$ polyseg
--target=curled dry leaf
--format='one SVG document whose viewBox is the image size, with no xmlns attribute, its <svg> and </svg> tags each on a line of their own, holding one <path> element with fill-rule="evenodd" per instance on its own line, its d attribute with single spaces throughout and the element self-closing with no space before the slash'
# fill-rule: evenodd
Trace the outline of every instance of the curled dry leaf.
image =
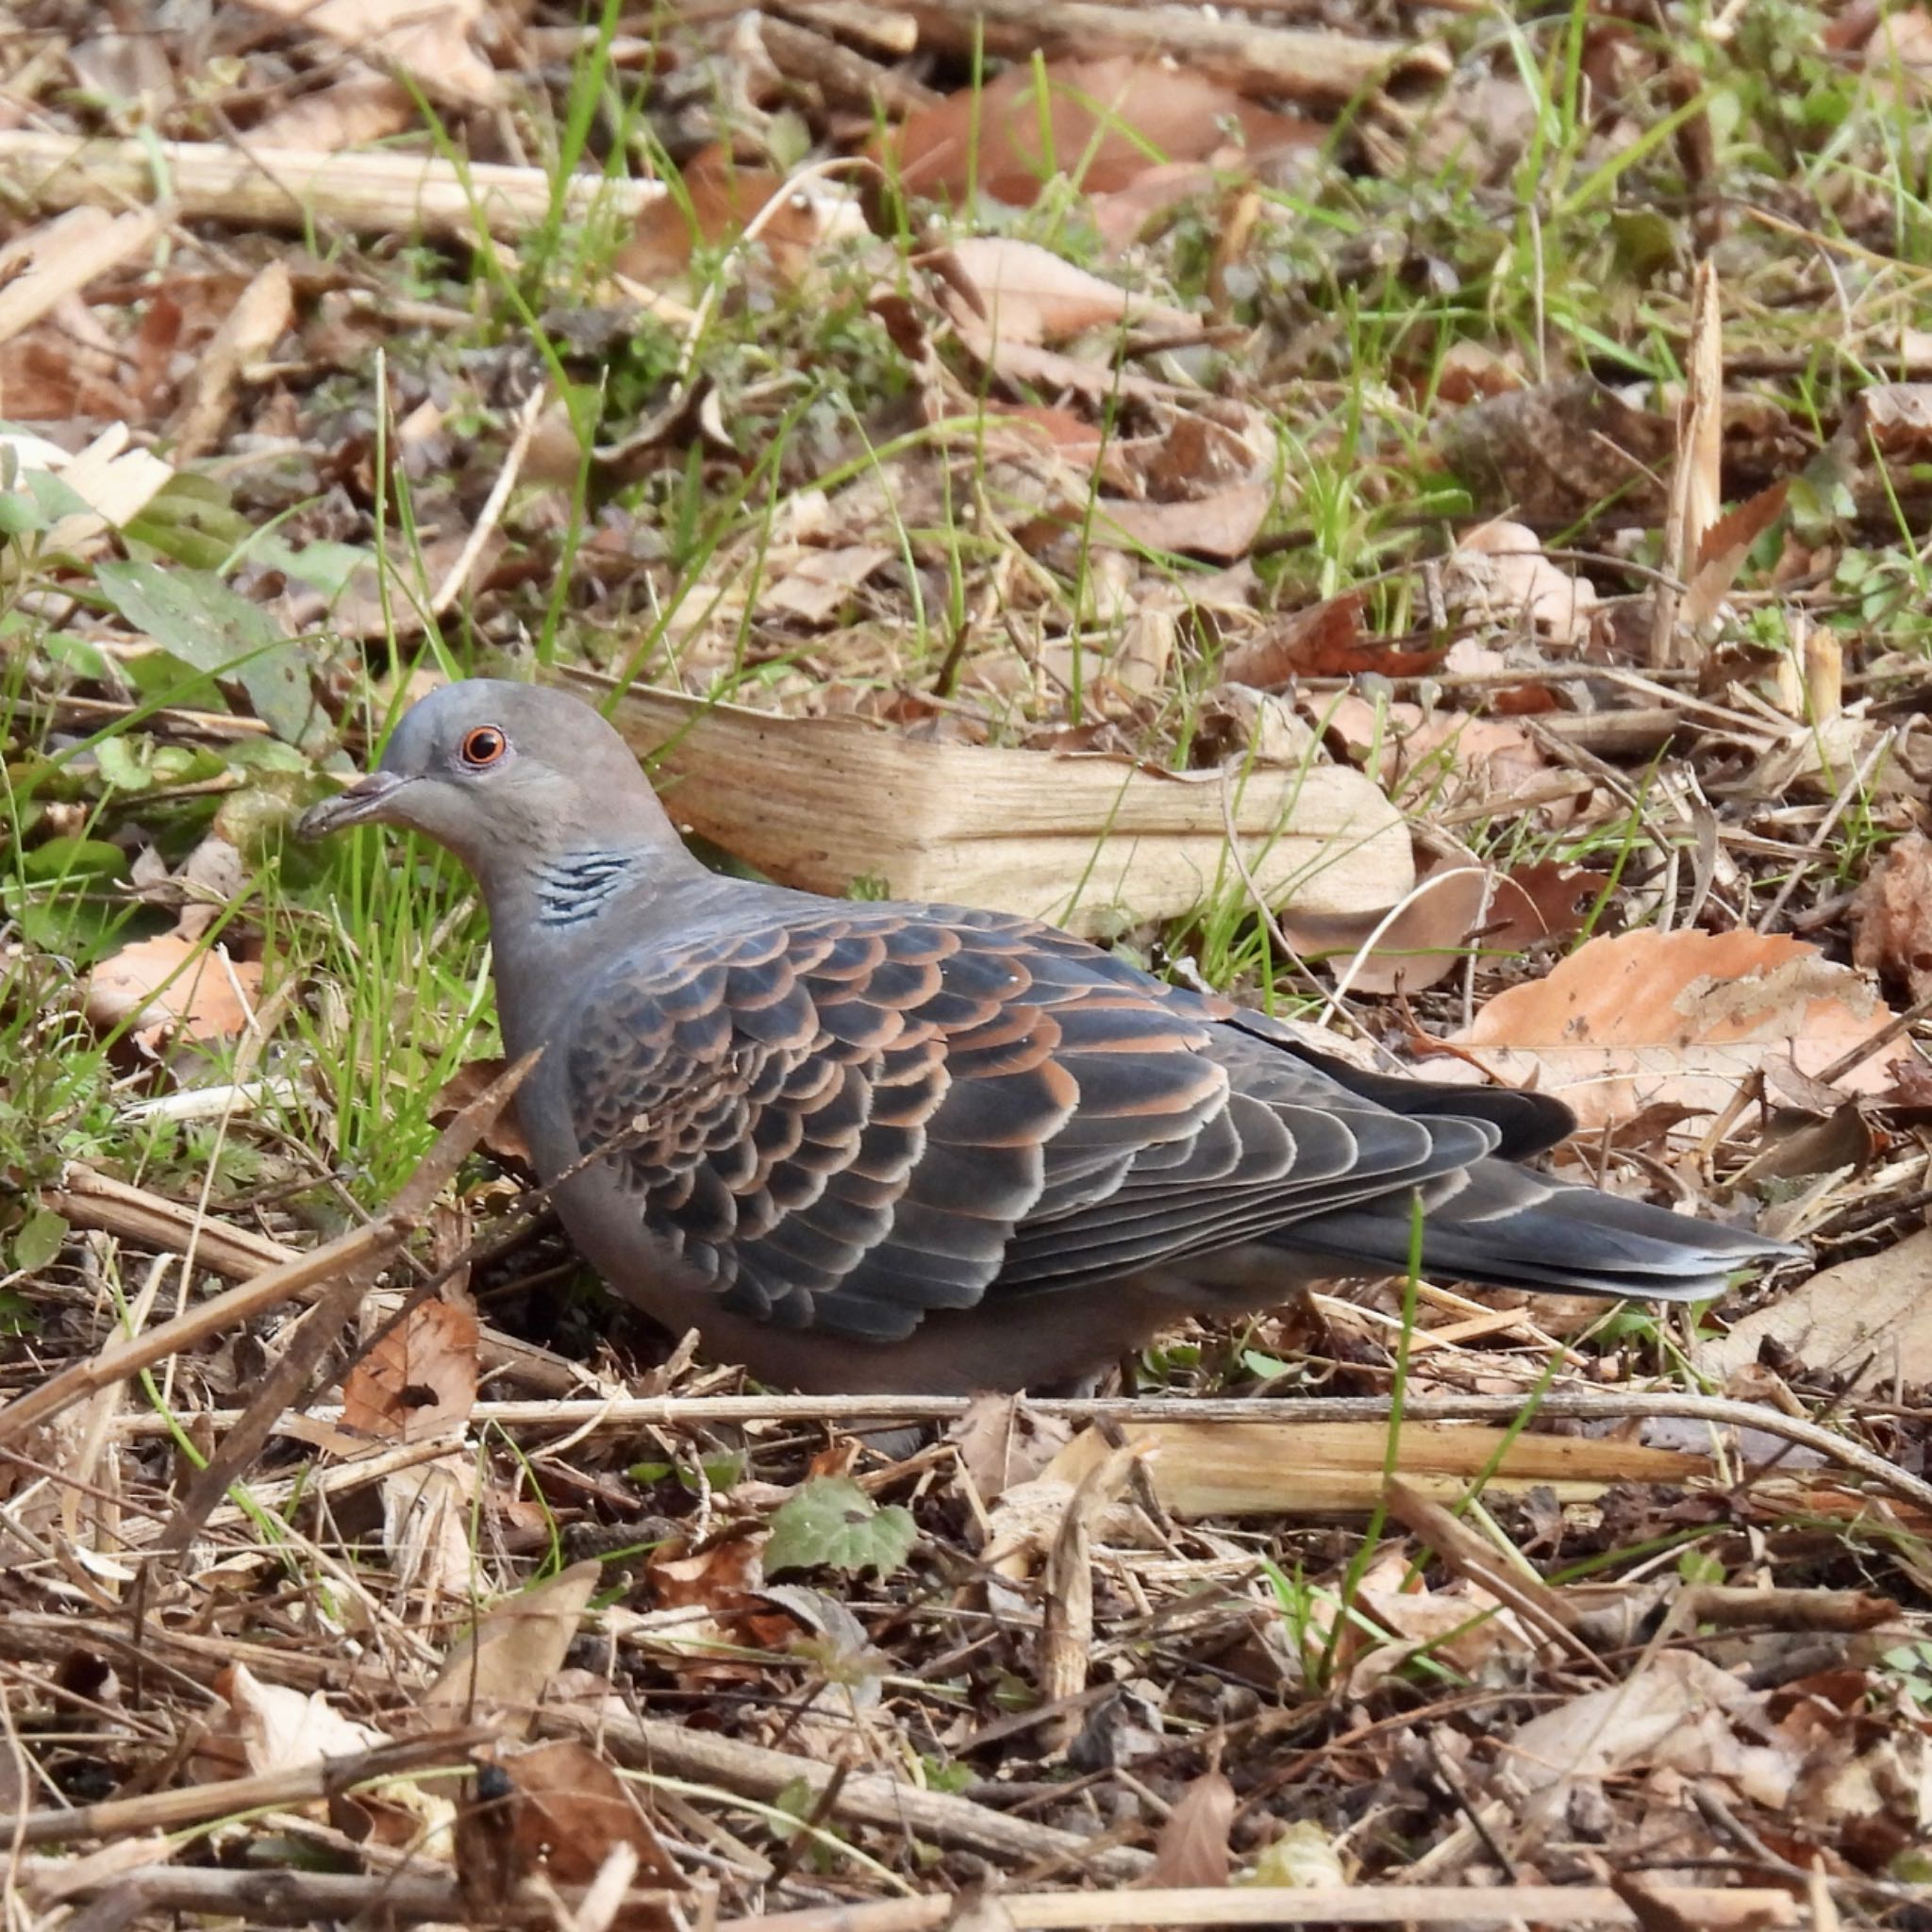
<svg viewBox="0 0 1932 1932">
<path fill-rule="evenodd" d="M 453 1647 L 441 1673 L 422 1701 L 427 1708 L 468 1710 L 472 1704 L 528 1709 L 538 1702 L 551 1678 L 561 1666 L 583 1613 L 603 1574 L 596 1559 L 576 1563 L 541 1584 L 501 1602 L 484 1615 L 472 1633 Z"/>
<path fill-rule="evenodd" d="M 1480 864 L 1441 865 L 1418 879 L 1414 889 L 1374 936 L 1374 947 L 1365 956 L 1340 966 L 1340 977 L 1352 991 L 1364 993 L 1418 992 L 1439 984 L 1467 959 L 1466 941 L 1483 921 L 1491 888 L 1491 876 Z"/>
<path fill-rule="evenodd" d="M 1646 1107 L 1668 1101 L 1715 1113 L 1731 1104 L 1740 1082 L 1787 1062 L 1812 1078 L 1886 1026 L 1891 1016 L 1866 975 L 1828 960 L 1818 949 L 1784 935 L 1641 931 L 1591 941 L 1543 979 L 1506 990 L 1484 1008 L 1472 1026 L 1452 1037 L 1505 1085 L 1532 1086 L 1562 1096 L 1587 1129 L 1629 1120 Z M 1875 1054 L 1839 1077 L 1844 1091 L 1880 1092 L 1892 1077 L 1885 1055 Z"/>
<path fill-rule="evenodd" d="M 1224 1774 L 1210 1770 L 1192 1780 L 1174 1804 L 1159 1832 L 1153 1864 L 1141 1884 L 1150 1888 L 1190 1889 L 1228 1885 L 1231 1862 L 1230 1837 L 1238 1800 L 1233 1786 Z"/>
<path fill-rule="evenodd" d="M 1453 414 L 1438 432 L 1449 466 L 1472 486 L 1480 504 L 1499 509 L 1507 506 L 1527 522 L 1563 526 L 1614 501 L 1620 518 L 1632 523 L 1653 522 L 1663 509 L 1663 491 L 1657 479 L 1668 468 L 1676 442 L 1673 419 L 1628 404 L 1614 389 L 1587 376 L 1484 398 Z"/>
<path fill-rule="evenodd" d="M 948 276 L 944 300 L 949 309 L 968 299 L 1002 340 L 1048 344 L 1063 341 L 1090 328 L 1129 324 L 1169 337 L 1195 337 L 1201 333 L 1201 319 L 1184 310 L 1158 303 L 1077 267 L 1041 245 L 1009 236 L 962 238 L 946 251 L 959 276 Z"/>
<path fill-rule="evenodd" d="M 486 1058 L 463 1063 L 441 1086 L 430 1103 L 429 1117 L 433 1125 L 443 1128 L 503 1075 L 508 1063 L 499 1058 Z M 499 1158 L 531 1168 L 531 1156 L 512 1108 L 502 1111 L 482 1137 L 482 1144 Z"/>
<path fill-rule="evenodd" d="M 1465 533 L 1446 558 L 1441 571 L 1443 595 L 1452 610 L 1476 621 L 1527 625 L 1552 643 L 1571 648 L 1587 641 L 1598 595 L 1590 580 L 1563 570 L 1546 557 L 1535 532 L 1520 523 L 1494 520 Z"/>
<path fill-rule="evenodd" d="M 230 1038 L 246 1028 L 260 992 L 261 964 L 234 960 L 222 944 L 205 950 L 180 935 L 167 935 L 132 944 L 92 968 L 86 984 L 85 1009 L 89 1022 L 104 1032 L 132 1021 L 132 1039 L 141 1051 L 154 1054 L 162 1041 L 175 1033 L 193 1041 Z"/>
<path fill-rule="evenodd" d="M 1037 67 L 1024 63 L 910 116 L 883 143 L 890 163 L 908 191 L 959 201 L 976 190 L 1012 206 L 1030 206 L 1047 182 L 1062 173 L 1074 175 L 1087 192 L 1100 196 L 1127 190 L 1158 167 L 1219 157 L 1240 160 L 1239 140 L 1252 156 L 1319 142 L 1325 132 L 1318 124 L 1263 109 L 1225 86 L 1165 62 L 1119 56 L 1094 60 L 1055 60 Z"/>
<path fill-rule="evenodd" d="M 497 75 L 473 46 L 469 37 L 482 10 L 482 0 L 443 0 L 429 8 L 415 0 L 253 0 L 260 10 L 293 22 L 308 32 L 323 35 L 358 54 L 369 54 L 409 74 L 432 95 L 471 107 L 491 107 L 500 95 Z"/>
<path fill-rule="evenodd" d="M 1932 1384 L 1932 1230 L 1921 1230 L 1895 1245 L 1822 1271 L 1790 1293 L 1743 1318 L 1724 1336 L 1700 1344 L 1696 1360 L 1700 1371 L 1724 1380 L 1753 1366 L 1767 1341 L 1813 1371 L 1847 1378 L 1849 1388 L 1863 1390 Z"/>
<path fill-rule="evenodd" d="M 1895 841 L 1859 887 L 1850 908 L 1855 963 L 1904 987 L 1915 1004 L 1932 994 L 1932 840 L 1913 831 Z"/>
<path fill-rule="evenodd" d="M 458 1864 L 464 1898 L 478 1924 L 497 1922 L 523 1882 L 541 1875 L 556 1886 L 591 1886 L 615 1856 L 631 1876 L 631 1885 L 657 1890 L 685 1890 L 683 1879 L 629 1785 L 587 1744 L 563 1740 L 495 1757 L 481 1766 L 457 1821 Z M 679 1923 L 661 1904 L 625 1907 L 596 1923 L 626 1932 L 649 1932 Z"/>
<path fill-rule="evenodd" d="M 479 1378 L 479 1324 L 473 1309 L 443 1300 L 429 1300 L 409 1310 L 355 1366 L 343 1386 L 343 1426 L 387 1441 L 413 1441 L 457 1429 L 466 1422 L 475 1401 Z"/>
<path fill-rule="evenodd" d="M 249 1774 L 258 1775 L 305 1769 L 328 1758 L 357 1756 L 390 1741 L 384 1734 L 337 1712 L 321 1690 L 308 1695 L 286 1686 L 261 1682 L 239 1662 L 219 1673 L 214 1686 L 227 1703 L 233 1734 L 242 1745 Z"/>
<path fill-rule="evenodd" d="M 1498 878 L 1481 939 L 1484 952 L 1519 953 L 1544 941 L 1566 940 L 1581 932 L 1591 910 L 1613 881 L 1610 874 L 1552 861 L 1539 861 L 1519 866 Z"/>
</svg>

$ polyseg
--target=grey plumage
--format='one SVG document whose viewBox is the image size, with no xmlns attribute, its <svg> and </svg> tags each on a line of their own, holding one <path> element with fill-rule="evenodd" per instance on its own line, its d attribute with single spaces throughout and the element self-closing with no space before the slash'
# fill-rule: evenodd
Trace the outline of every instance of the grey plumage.
<svg viewBox="0 0 1932 1932">
<path fill-rule="evenodd" d="M 1793 1250 L 1560 1180 L 1522 1165 L 1570 1131 L 1570 1113 L 1549 1098 L 1370 1076 L 1309 1048 L 1288 1028 L 1228 1001 L 1166 985 L 1057 928 L 1002 914 L 925 905 L 848 904 L 711 875 L 686 853 L 619 735 L 574 696 L 475 679 L 435 692 L 403 718 L 376 772 L 308 814 L 307 833 L 372 819 L 422 830 L 452 849 L 478 879 L 490 906 L 501 1021 L 509 1051 L 545 1050 L 517 1106 L 540 1172 L 555 1179 L 564 1224 L 617 1291 L 769 1381 L 865 1392 L 1033 1386 L 1087 1374 L 1186 1312 L 1266 1307 L 1312 1275 L 1404 1269 L 1419 1203 L 1425 1270 L 1478 1283 L 1681 1300 L 1719 1294 L 1733 1270 Z"/>
</svg>

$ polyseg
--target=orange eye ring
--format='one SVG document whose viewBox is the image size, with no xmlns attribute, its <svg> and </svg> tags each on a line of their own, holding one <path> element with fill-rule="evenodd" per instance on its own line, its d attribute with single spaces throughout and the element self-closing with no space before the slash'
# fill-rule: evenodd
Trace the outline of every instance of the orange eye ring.
<svg viewBox="0 0 1932 1932">
<path fill-rule="evenodd" d="M 505 733 L 495 725 L 480 725 L 470 730 L 462 740 L 458 755 L 467 768 L 474 770 L 486 770 L 501 762 L 508 751 L 508 741 Z"/>
</svg>

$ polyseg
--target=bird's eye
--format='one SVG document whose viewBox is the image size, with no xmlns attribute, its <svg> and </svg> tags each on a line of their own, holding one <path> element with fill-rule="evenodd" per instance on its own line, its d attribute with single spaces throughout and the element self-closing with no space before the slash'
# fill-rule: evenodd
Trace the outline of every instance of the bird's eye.
<svg viewBox="0 0 1932 1932">
<path fill-rule="evenodd" d="M 460 745 L 459 754 L 463 763 L 472 770 L 484 770 L 500 762 L 508 749 L 507 737 L 501 729 L 492 725 L 484 725 L 474 728 L 466 734 Z"/>
</svg>

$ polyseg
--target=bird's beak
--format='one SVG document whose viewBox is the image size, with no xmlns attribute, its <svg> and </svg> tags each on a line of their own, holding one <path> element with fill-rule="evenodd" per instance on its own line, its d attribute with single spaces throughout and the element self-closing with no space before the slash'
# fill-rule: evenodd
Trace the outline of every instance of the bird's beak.
<svg viewBox="0 0 1932 1932">
<path fill-rule="evenodd" d="M 377 771 L 358 778 L 341 792 L 308 808 L 295 825 L 296 837 L 311 841 L 358 824 L 387 819 L 386 806 L 409 780 L 390 773 Z"/>
</svg>

